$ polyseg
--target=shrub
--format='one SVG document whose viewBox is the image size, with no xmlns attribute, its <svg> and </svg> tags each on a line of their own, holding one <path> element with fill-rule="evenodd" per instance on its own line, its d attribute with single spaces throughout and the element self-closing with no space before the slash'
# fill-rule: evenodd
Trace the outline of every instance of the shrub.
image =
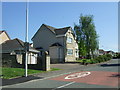
<svg viewBox="0 0 120 90">
<path fill-rule="evenodd" d="M 93 60 L 90 59 L 86 60 L 87 65 L 88 64 L 91 64 L 93 62 L 91 61 Z"/>
<path fill-rule="evenodd" d="M 108 54 L 107 55 L 103 55 L 99 56 L 93 60 L 95 60 L 95 61 L 100 63 L 101 62 L 107 61 L 111 59 L 112 59 L 112 55 Z"/>
<path fill-rule="evenodd" d="M 95 59 L 91 59 L 91 64 L 97 63 L 97 61 Z"/>
<path fill-rule="evenodd" d="M 110 54 L 106 54 L 106 55 L 108 59 L 108 60 L 112 59 L 112 55 Z"/>
<path fill-rule="evenodd" d="M 119 60 L 120 56 L 120 52 L 118 55 L 117 53 L 117 57 Z"/>
<path fill-rule="evenodd" d="M 82 59 L 82 64 L 86 64 L 87 59 Z"/>
<path fill-rule="evenodd" d="M 99 63 L 103 61 L 103 57 L 101 56 L 99 56 L 93 60 L 97 61 L 95 62 L 98 63 Z"/>
<path fill-rule="evenodd" d="M 108 57 L 105 55 L 102 56 L 105 62 L 106 61 L 108 60 Z"/>
<path fill-rule="evenodd" d="M 112 55 L 108 54 L 104 55 L 102 55 L 97 57 L 93 59 L 83 59 L 78 62 L 80 62 L 84 65 L 91 64 L 104 62 L 109 60 L 112 59 Z"/>
</svg>

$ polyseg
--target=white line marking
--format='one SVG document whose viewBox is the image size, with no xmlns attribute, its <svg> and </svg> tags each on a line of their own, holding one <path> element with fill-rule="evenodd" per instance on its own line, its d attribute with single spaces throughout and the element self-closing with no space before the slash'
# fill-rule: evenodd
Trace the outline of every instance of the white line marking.
<svg viewBox="0 0 120 90">
<path fill-rule="evenodd" d="M 70 83 L 57 87 L 58 88 L 62 88 L 70 85 L 76 82 L 70 82 Z"/>
<path fill-rule="evenodd" d="M 53 89 L 51 90 L 54 90 L 65 87 L 70 85 L 76 82 L 74 81 L 75 82 L 71 82 L 67 84 L 63 85 Z"/>
<path fill-rule="evenodd" d="M 91 74 L 91 72 L 81 72 L 79 73 L 75 73 L 67 76 L 63 79 L 74 79 L 82 77 L 84 77 Z"/>
<path fill-rule="evenodd" d="M 65 73 L 57 75 L 56 75 L 49 77 L 48 77 L 41 79 L 33 80 L 21 83 L 13 84 L 13 85 L 1 86 L 0 85 L 0 89 L 1 87 L 4 88 L 15 85 L 23 84 L 24 83 L 29 83 L 35 81 L 43 80 L 55 77 L 67 74 L 74 73 L 72 72 L 67 72 L 69 73 Z"/>
</svg>

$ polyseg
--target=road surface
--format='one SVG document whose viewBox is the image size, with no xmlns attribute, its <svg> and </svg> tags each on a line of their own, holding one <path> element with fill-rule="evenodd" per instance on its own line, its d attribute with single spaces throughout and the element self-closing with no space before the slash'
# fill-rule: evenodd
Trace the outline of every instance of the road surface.
<svg viewBox="0 0 120 90">
<path fill-rule="evenodd" d="M 52 65 L 52 67 L 58 67 L 65 70 L 63 70 L 45 73 L 37 74 L 34 76 L 39 77 L 44 77 L 40 79 L 37 79 L 22 83 L 16 83 L 18 84 L 4 86 L 2 87 L 3 89 L 4 90 L 4 88 L 40 88 L 48 88 L 52 90 L 55 90 L 63 88 L 118 88 L 118 81 L 120 74 L 118 72 L 118 68 L 120 65 L 118 62 L 120 60 L 116 59 L 114 59 L 110 61 L 103 64 L 97 64 L 85 66 L 76 64 L 61 64 Z"/>
</svg>

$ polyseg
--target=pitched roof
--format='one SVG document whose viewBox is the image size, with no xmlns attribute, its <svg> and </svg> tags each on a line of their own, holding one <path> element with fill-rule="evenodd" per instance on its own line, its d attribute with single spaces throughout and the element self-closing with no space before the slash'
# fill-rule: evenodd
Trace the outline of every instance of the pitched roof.
<svg viewBox="0 0 120 90">
<path fill-rule="evenodd" d="M 4 30 L 0 31 L 0 33 L 1 35 L 4 31 L 5 33 L 8 37 L 10 40 L 10 38 L 6 31 Z"/>
<path fill-rule="evenodd" d="M 69 27 L 59 28 L 55 28 L 51 26 L 44 24 L 43 25 L 45 26 L 50 30 L 56 34 L 57 35 L 65 34 L 68 30 L 70 28 L 72 27 Z"/>
<path fill-rule="evenodd" d="M 9 40 L 8 40 L 3 43 L 2 44 L 2 52 L 5 53 L 9 53 L 13 51 L 14 50 L 18 50 L 23 49 L 24 45 L 24 44 L 25 43 L 20 40 L 16 38 L 17 39 Z"/>
<path fill-rule="evenodd" d="M 55 31 L 56 35 L 66 34 L 66 33 L 70 27 L 66 27 L 57 29 L 53 30 Z"/>
<path fill-rule="evenodd" d="M 45 26 L 50 30 L 55 33 L 55 31 L 53 30 L 58 29 L 51 26 L 44 24 L 43 25 Z"/>
<path fill-rule="evenodd" d="M 10 53 L 15 50 L 24 50 L 24 45 L 25 43 L 21 40 L 17 38 L 16 38 L 12 40 L 8 40 L 3 43 L 2 44 L 2 53 Z M 30 46 L 29 45 L 30 50 L 34 51 L 33 50 L 35 51 L 37 49 L 35 49 Z"/>
<path fill-rule="evenodd" d="M 65 32 L 67 32 L 70 27 L 71 29 L 70 25 L 69 27 L 59 28 L 55 28 L 51 26 L 44 24 L 40 25 L 43 26 L 44 26 L 54 33 L 56 35 L 62 35 L 67 33 Z M 36 35 L 39 30 L 38 30 L 32 38 L 33 39 L 35 35 Z"/>
<path fill-rule="evenodd" d="M 2 31 L 0 31 L 0 34 L 4 32 Z"/>
<path fill-rule="evenodd" d="M 106 51 L 106 53 L 115 53 L 112 51 Z"/>
</svg>

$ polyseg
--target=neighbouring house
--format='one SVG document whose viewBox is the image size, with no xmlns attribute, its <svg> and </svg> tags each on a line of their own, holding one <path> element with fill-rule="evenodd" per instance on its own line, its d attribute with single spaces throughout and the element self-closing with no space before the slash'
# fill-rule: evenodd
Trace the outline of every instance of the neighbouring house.
<svg viewBox="0 0 120 90">
<path fill-rule="evenodd" d="M 10 38 L 6 32 L 5 30 L 1 31 L 0 32 L 0 44 L 2 44 L 4 42 L 8 40 L 10 40 Z"/>
<path fill-rule="evenodd" d="M 115 55 L 115 52 L 111 51 L 106 51 L 102 49 L 99 49 L 99 55 L 104 55 L 109 54 L 113 56 Z"/>
<path fill-rule="evenodd" d="M 114 56 L 115 54 L 115 52 L 114 52 L 110 50 L 111 51 L 106 51 L 106 53 L 111 55 Z"/>
<path fill-rule="evenodd" d="M 79 57 L 78 54 L 78 45 L 76 41 L 75 35 L 71 27 L 57 28 L 52 27 L 44 24 L 41 25 L 41 26 L 32 38 L 33 43 L 33 47 L 39 50 L 48 51 L 49 55 L 50 55 L 51 63 L 66 62 L 77 61 L 75 60 Z"/>
<path fill-rule="evenodd" d="M 106 53 L 107 52 L 102 49 L 99 49 L 99 55 L 105 55 Z"/>
<path fill-rule="evenodd" d="M 30 43 L 30 46 L 33 47 L 33 43 Z"/>
<path fill-rule="evenodd" d="M 24 47 L 25 43 L 19 39 L 17 37 L 16 39 L 10 40 L 8 40 L 1 44 L 2 46 L 2 51 L 0 53 L 2 53 L 2 61 L 5 65 L 5 63 L 8 63 L 14 67 L 14 65 L 9 63 L 15 62 L 13 63 L 24 64 L 25 56 Z M 28 58 L 28 64 L 37 64 L 37 56 L 38 54 L 40 52 L 29 45 Z"/>
</svg>

